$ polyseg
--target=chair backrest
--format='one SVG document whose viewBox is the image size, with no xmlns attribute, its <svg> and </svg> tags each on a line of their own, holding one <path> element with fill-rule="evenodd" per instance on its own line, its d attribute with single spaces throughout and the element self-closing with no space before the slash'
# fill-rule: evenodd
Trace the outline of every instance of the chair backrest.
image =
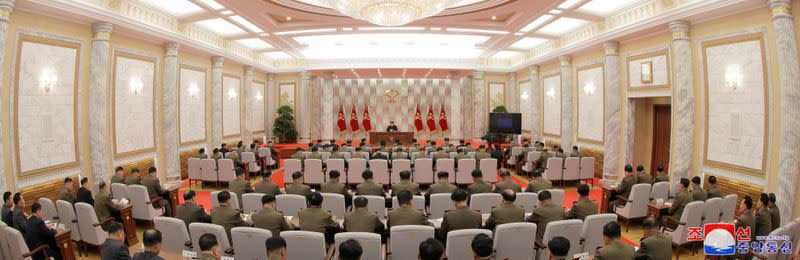
<svg viewBox="0 0 800 260">
<path fill-rule="evenodd" d="M 202 179 L 201 166 L 201 159 L 199 158 L 189 158 L 187 159 L 188 171 L 188 176 L 190 180 L 198 180 Z M 113 189 L 112 192 L 113 194 Z"/>
<path fill-rule="evenodd" d="M 447 233 L 446 244 L 446 255 L 448 259 L 470 259 L 474 256 L 472 250 L 465 250 L 465 248 L 471 248 L 471 243 L 474 237 L 479 234 L 485 234 L 491 237 L 492 235 L 492 231 L 484 229 L 462 229 L 453 231 Z"/>
<path fill-rule="evenodd" d="M 457 167 L 458 170 L 456 174 L 456 184 L 472 184 L 473 180 L 471 174 L 471 173 L 476 167 L 476 163 L 475 159 L 459 159 Z"/>
<path fill-rule="evenodd" d="M 284 177 L 284 182 L 287 183 L 291 183 L 292 181 L 292 174 L 295 172 L 302 172 L 302 162 L 298 159 L 286 159 L 284 162 L 284 169 L 283 173 Z"/>
<path fill-rule="evenodd" d="M 566 180 L 577 180 L 581 177 L 579 176 L 580 158 L 578 157 L 569 157 L 565 160 L 564 165 L 563 179 Z"/>
<path fill-rule="evenodd" d="M 231 245 L 229 241 L 230 241 L 225 231 L 224 227 L 215 224 L 195 222 L 189 224 L 189 231 L 194 251 L 199 255 L 201 254 L 201 250 L 199 244 L 199 238 L 204 234 L 208 233 L 213 234 L 216 238 L 223 252 L 229 250 Z"/>
<path fill-rule="evenodd" d="M 533 259 L 534 243 L 537 231 L 537 226 L 535 223 L 521 222 L 516 223 L 509 223 L 498 225 L 495 229 L 493 245 L 495 252 L 495 259 Z"/>
<path fill-rule="evenodd" d="M 169 217 L 155 217 L 154 222 L 155 229 L 160 231 L 162 234 L 162 240 L 161 251 L 170 252 L 178 254 L 181 254 L 185 247 L 185 243 L 192 241 L 188 231 L 187 226 L 183 220 Z"/>
<path fill-rule="evenodd" d="M 242 206 L 244 214 L 250 214 L 258 211 L 262 209 L 263 205 L 261 202 L 262 197 L 266 194 L 260 193 L 247 193 L 242 195 Z"/>
<path fill-rule="evenodd" d="M 563 167 L 563 159 L 560 157 L 552 157 L 547 160 L 545 172 L 543 177 L 548 180 L 562 180 L 563 176 L 562 177 Z"/>
<path fill-rule="evenodd" d="M 134 205 L 133 206 L 132 214 L 135 219 L 146 220 L 152 220 L 154 216 L 155 209 L 151 203 L 146 187 L 139 185 L 128 185 L 128 190 L 130 198 L 130 202 Z"/>
<path fill-rule="evenodd" d="M 204 158 L 206 159 L 201 159 L 201 179 L 204 181 L 216 181 L 218 180 L 217 167 L 216 160 L 209 158 Z"/>
<path fill-rule="evenodd" d="M 390 184 L 390 177 L 388 164 L 388 160 L 380 159 L 373 159 L 369 161 L 369 168 L 373 173 L 373 179 L 376 183 L 381 184 Z"/>
<path fill-rule="evenodd" d="M 703 212 L 704 201 L 696 201 L 687 204 L 684 209 L 680 218 L 680 222 L 686 223 L 686 225 L 680 225 L 680 224 L 676 227 L 675 231 L 670 233 L 672 237 L 672 241 L 677 244 L 684 244 L 688 242 L 688 227 L 699 227 L 701 224 L 701 220 Z"/>
<path fill-rule="evenodd" d="M 721 207 L 721 211 L 720 222 L 731 222 L 734 218 L 734 214 L 736 210 L 738 198 L 738 194 L 729 194 L 724 197 Z"/>
<path fill-rule="evenodd" d="M 580 235 L 583 242 L 580 249 L 579 247 L 580 252 L 594 252 L 597 248 L 604 245 L 604 241 L 602 233 L 602 229 L 607 223 L 616 222 L 618 218 L 616 214 L 610 213 L 603 214 L 596 214 L 587 216 L 584 220 Z"/>
<path fill-rule="evenodd" d="M 249 171 L 252 172 L 257 172 L 258 168 L 259 168 L 257 162 L 255 155 L 253 152 L 242 152 L 241 155 L 241 160 L 249 164 Z"/>
<path fill-rule="evenodd" d="M 412 208 L 419 210 L 425 213 L 425 200 L 424 196 L 418 195 L 414 195 L 411 200 Z M 392 208 L 395 209 L 400 207 L 397 197 L 392 197 Z"/>
<path fill-rule="evenodd" d="M 329 152 L 319 152 L 320 155 L 322 160 L 324 161 L 328 161 L 326 160 L 330 159 L 331 153 Z"/>
<path fill-rule="evenodd" d="M 356 184 L 363 183 L 362 173 L 367 169 L 367 163 L 366 159 L 362 158 L 353 158 L 348 160 L 347 182 L 351 184 Z"/>
<path fill-rule="evenodd" d="M 447 210 L 451 210 L 455 209 L 452 201 L 450 198 L 451 194 L 445 193 L 441 193 L 437 194 L 430 194 L 430 205 L 429 214 L 430 212 L 429 218 L 433 219 L 442 218 L 444 214 Z"/>
<path fill-rule="evenodd" d="M 586 157 L 581 157 L 580 160 L 580 166 L 579 177 L 581 180 L 594 178 L 595 164 L 595 157 L 588 156 Z"/>
<path fill-rule="evenodd" d="M 413 181 L 422 184 L 426 184 L 433 183 L 434 179 L 433 165 L 433 161 L 428 158 L 417 158 L 414 162 L 414 168 Z"/>
<path fill-rule="evenodd" d="M 10 259 L 21 259 L 28 260 L 32 259 L 31 257 L 23 258 L 22 256 L 30 252 L 24 237 L 22 233 L 12 227 L 4 227 L 4 236 L 10 252 Z"/>
<path fill-rule="evenodd" d="M 386 216 L 385 198 L 381 196 L 372 196 L 364 195 L 360 197 L 364 197 L 368 199 L 368 211 L 377 214 L 380 219 L 386 219 L 387 215 Z"/>
<path fill-rule="evenodd" d="M 391 181 L 392 185 L 393 184 L 400 182 L 400 172 L 404 171 L 408 171 L 410 172 L 412 171 L 411 166 L 411 161 L 407 159 L 394 159 L 396 160 L 392 160 Z"/>
<path fill-rule="evenodd" d="M 59 217 L 60 223 L 63 223 L 67 229 L 74 231 L 75 232 L 71 232 L 71 240 L 76 241 L 81 241 L 81 238 L 78 225 L 77 220 L 77 216 L 73 206 L 70 202 L 62 200 L 57 200 L 56 205 Z"/>
<path fill-rule="evenodd" d="M 345 160 L 343 159 L 330 159 L 326 161 L 326 169 L 325 180 L 327 181 L 329 180 L 328 175 L 331 171 L 336 170 L 340 173 L 339 182 L 341 183 L 345 183 L 347 182 L 347 178 L 346 174 L 347 174 L 345 166 Z"/>
<path fill-rule="evenodd" d="M 373 259 L 377 260 L 384 259 L 382 252 L 381 236 L 380 234 L 364 232 L 342 232 L 344 233 L 339 233 L 334 236 L 335 246 L 335 250 L 334 259 L 339 259 L 339 245 L 345 241 L 352 239 L 356 240 L 360 244 L 362 251 L 361 259 Z"/>
<path fill-rule="evenodd" d="M 305 151 L 301 153 L 305 156 L 303 157 L 307 159 L 309 155 L 313 154 L 313 152 L 309 151 Z"/>
<path fill-rule="evenodd" d="M 231 229 L 231 241 L 232 239 L 236 259 L 262 259 L 266 260 L 267 251 L 266 250 L 265 243 L 268 238 L 272 237 L 271 231 L 265 229 L 250 227 L 235 227 Z"/>
<path fill-rule="evenodd" d="M 8 227 L 5 223 L 5 222 L 0 221 L 0 256 L 4 259 L 13 259 L 13 257 L 11 251 L 13 251 L 9 247 L 9 243 L 7 240 L 11 239 L 11 235 L 7 234 L 6 233 L 5 228 Z"/>
<path fill-rule="evenodd" d="M 124 198 L 130 200 L 130 198 L 127 189 L 127 185 L 120 183 L 112 183 L 111 186 L 111 190 L 112 194 L 115 199 L 120 199 Z M 193 158 L 196 159 L 198 158 Z"/>
<path fill-rule="evenodd" d="M 229 191 L 229 192 L 231 196 L 230 200 L 231 208 L 236 209 L 240 209 L 240 205 L 239 203 L 237 194 Z M 220 205 L 218 198 L 218 194 L 222 191 L 213 191 L 209 194 L 212 204 L 212 208 L 217 207 Z"/>
<path fill-rule="evenodd" d="M 52 220 L 54 221 L 58 219 L 58 212 L 55 205 L 52 200 L 48 198 L 42 197 L 43 198 L 39 198 L 39 202 L 42 208 L 43 216 L 43 221 Z"/>
<path fill-rule="evenodd" d="M 325 237 L 323 233 L 307 231 L 284 231 L 279 234 L 286 240 L 287 247 L 286 248 L 286 259 L 324 259 L 326 255 Z"/>
<path fill-rule="evenodd" d="M 420 243 L 429 238 L 434 238 L 434 227 L 430 226 L 414 225 L 405 225 L 401 226 L 394 226 L 390 228 L 390 237 L 395 239 L 390 240 L 391 258 L 394 259 L 416 259 L 418 255 Z M 395 238 L 403 238 L 401 239 L 397 239 Z"/>
<path fill-rule="evenodd" d="M 513 147 L 512 146 L 511 152 L 512 158 L 515 158 L 517 156 L 522 155 L 523 151 L 523 147 L 517 146 Z"/>
<path fill-rule="evenodd" d="M 560 189 L 548 189 L 548 190 L 551 194 L 551 201 L 553 204 L 563 208 L 564 204 L 564 190 Z M 538 196 L 537 199 L 538 201 Z"/>
<path fill-rule="evenodd" d="M 571 256 L 577 253 L 581 250 L 580 239 L 580 235 L 583 224 L 582 220 L 572 219 L 570 220 L 564 220 L 549 222 L 546 227 L 543 237 L 542 241 L 545 243 L 555 237 L 561 236 L 567 238 L 570 242 L 570 248 L 569 252 L 566 256 Z"/>
<path fill-rule="evenodd" d="M 323 201 L 321 207 L 324 210 L 328 211 L 338 219 L 344 219 L 346 212 L 345 203 L 345 199 L 344 195 L 340 194 L 332 193 L 321 193 L 323 197 Z"/>
<path fill-rule="evenodd" d="M 529 162 L 538 161 L 538 160 L 541 156 L 541 152 L 539 151 L 532 151 L 528 153 L 525 160 Z"/>
<path fill-rule="evenodd" d="M 669 182 L 657 182 L 652 185 L 651 193 L 650 194 L 650 198 L 654 199 L 654 200 L 658 199 L 662 199 L 665 201 L 669 200 L 668 199 L 669 193 Z"/>
<path fill-rule="evenodd" d="M 680 183 L 678 182 L 680 181 L 676 181 L 672 183 L 670 190 L 669 196 L 670 198 L 674 198 L 678 192 Z"/>
<path fill-rule="evenodd" d="M 470 203 L 469 208 L 478 211 L 483 214 L 491 214 L 492 209 L 500 205 L 501 197 L 500 193 L 481 193 L 477 194 L 472 194 L 470 198 Z"/>
<path fill-rule="evenodd" d="M 517 195 L 514 204 L 524 209 L 526 213 L 532 213 L 533 209 L 539 204 L 538 199 L 538 193 L 528 192 L 521 192 L 516 194 Z"/>
<path fill-rule="evenodd" d="M 651 188 L 651 184 L 647 183 L 639 183 L 641 184 L 636 184 L 631 188 L 631 192 L 628 198 L 629 202 L 627 202 L 623 208 L 616 211 L 627 218 L 635 218 L 642 217 L 646 216 L 647 212 L 647 205 L 649 202 L 649 196 Z"/>
<path fill-rule="evenodd" d="M 234 164 L 234 163 L 232 159 L 219 159 L 218 162 L 218 177 L 220 182 L 227 182 L 231 181 L 235 179 Z"/>
<path fill-rule="evenodd" d="M 95 212 L 93 206 L 87 203 L 79 202 L 74 204 L 75 206 L 79 228 L 83 242 L 93 245 L 102 245 L 108 236 L 106 232 L 98 225 L 99 222 Z"/>
<path fill-rule="evenodd" d="M 305 159 L 305 167 L 303 175 L 304 183 L 309 184 L 321 184 L 324 180 L 324 175 L 322 167 L 322 160 L 318 159 Z"/>
<path fill-rule="evenodd" d="M 270 156 L 270 148 L 268 147 L 260 147 L 257 149 L 259 157 L 266 157 Z"/>
<path fill-rule="evenodd" d="M 703 215 L 701 220 L 703 225 L 710 223 L 718 223 L 720 219 L 721 214 L 722 202 L 722 198 L 712 198 L 705 201 L 703 208 Z"/>
<path fill-rule="evenodd" d="M 281 194 L 276 196 L 276 206 L 277 210 L 281 212 L 286 216 L 297 216 L 297 213 L 302 209 L 306 208 L 306 199 L 304 196 L 295 194 Z"/>
<path fill-rule="evenodd" d="M 443 172 L 448 172 L 448 182 L 453 183 L 455 183 L 456 174 L 455 170 L 454 159 L 447 158 L 445 159 L 438 159 L 435 164 L 436 172 L 445 171 Z"/>
<path fill-rule="evenodd" d="M 483 177 L 484 181 L 492 183 L 496 183 L 498 178 L 498 176 L 497 159 L 491 158 L 487 159 L 481 159 L 480 162 L 480 169 L 483 175 Z"/>
</svg>

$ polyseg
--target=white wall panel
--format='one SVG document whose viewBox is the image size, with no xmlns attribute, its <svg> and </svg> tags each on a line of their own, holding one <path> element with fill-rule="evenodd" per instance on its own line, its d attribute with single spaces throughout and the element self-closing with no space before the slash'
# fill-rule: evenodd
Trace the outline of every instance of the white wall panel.
<svg viewBox="0 0 800 260">
<path fill-rule="evenodd" d="M 248 103 L 247 107 L 248 109 L 247 113 L 250 113 L 250 117 L 252 121 L 248 123 L 252 126 L 252 131 L 255 132 L 264 131 L 264 116 L 265 104 L 264 106 L 265 98 L 265 85 L 261 82 L 255 81 L 251 84 L 251 88 L 249 92 L 251 96 L 246 98 Z"/>
<path fill-rule="evenodd" d="M 127 154 L 147 151 L 155 149 L 154 120 L 154 111 L 155 101 L 154 97 L 155 85 L 155 73 L 156 64 L 154 58 L 144 57 L 120 51 L 117 51 L 115 56 L 113 86 L 114 125 L 115 155 L 119 156 Z"/>
<path fill-rule="evenodd" d="M 205 68 L 195 68 L 181 65 L 179 81 L 179 98 L 180 140 L 181 144 L 185 144 L 199 141 L 204 142 L 206 138 L 206 108 L 205 99 L 207 74 Z"/>
<path fill-rule="evenodd" d="M 603 142 L 604 132 L 604 74 L 602 65 L 596 66 L 589 66 L 584 69 L 578 69 L 577 76 L 578 116 L 578 134 L 577 132 L 578 141 L 601 144 Z"/>
<path fill-rule="evenodd" d="M 240 114 L 241 106 L 240 108 L 241 92 L 241 81 L 239 78 L 231 76 L 223 76 L 223 90 L 222 97 L 223 109 L 222 113 L 223 135 L 225 137 L 235 136 L 240 134 Z"/>
<path fill-rule="evenodd" d="M 543 100 L 543 133 L 547 135 L 556 136 L 561 136 L 561 77 L 559 73 L 555 75 L 545 76 L 543 80 L 542 96 Z"/>
</svg>

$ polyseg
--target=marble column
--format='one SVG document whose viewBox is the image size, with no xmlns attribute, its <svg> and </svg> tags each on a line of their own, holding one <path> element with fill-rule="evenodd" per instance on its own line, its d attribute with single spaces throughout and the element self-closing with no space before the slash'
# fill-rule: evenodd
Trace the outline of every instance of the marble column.
<svg viewBox="0 0 800 260">
<path fill-rule="evenodd" d="M 635 136 L 635 111 L 636 103 L 635 99 L 630 99 L 630 97 L 627 101 L 626 126 L 625 144 L 624 163 L 633 165 L 633 159 Z"/>
<path fill-rule="evenodd" d="M 296 118 L 298 119 L 298 127 L 299 137 L 300 141 L 305 142 L 310 141 L 310 127 L 311 105 L 312 100 L 311 93 L 311 87 L 310 74 L 306 71 L 300 72 L 300 77 L 299 94 L 300 92 L 298 111 L 295 111 Z"/>
<path fill-rule="evenodd" d="M 273 137 L 272 132 L 273 122 L 275 115 L 275 105 L 277 102 L 277 92 L 275 83 L 274 74 L 268 72 L 265 93 L 266 107 L 264 115 L 265 119 L 265 135 L 269 141 Z"/>
<path fill-rule="evenodd" d="M 15 6 L 15 0 L 2 0 L 0 3 L 0 64 L 3 64 L 5 57 L 5 47 L 7 46 L 8 30 L 9 25 L 10 21 L 10 15 L 13 10 Z M 2 160 L 0 160 L 0 187 L 10 191 L 13 190 L 9 188 L 6 179 L 9 175 L 6 175 L 5 168 Z M 5 112 L 3 109 L 6 106 L 0 106 L 0 111 Z M 2 147 L 2 139 L 0 136 L 0 147 Z M 0 152 L 0 158 L 3 158 L 2 150 Z M 0 133 L 2 128 L 4 127 L 0 127 Z"/>
<path fill-rule="evenodd" d="M 109 179 L 109 173 L 111 165 L 112 153 L 110 138 L 110 123 L 111 119 L 110 102 L 110 90 L 108 82 L 109 69 L 111 62 L 110 42 L 109 42 L 113 24 L 106 22 L 99 22 L 92 25 L 93 33 L 91 48 L 89 91 L 89 134 L 92 176 L 95 183 Z"/>
<path fill-rule="evenodd" d="M 178 122 L 179 112 L 178 101 L 179 97 L 178 76 L 179 70 L 178 57 L 179 43 L 175 42 L 169 42 L 164 45 L 165 50 L 164 59 L 163 90 L 162 129 L 163 133 L 162 144 L 163 153 L 158 153 L 164 156 L 158 160 L 163 162 L 164 169 L 159 171 L 160 174 L 165 174 L 169 178 L 179 178 L 181 173 L 180 167 L 179 148 L 179 120 Z"/>
<path fill-rule="evenodd" d="M 531 77 L 530 82 L 529 97 L 532 101 L 532 106 L 523 108 L 521 110 L 530 111 L 531 124 L 531 136 L 532 140 L 543 140 L 542 119 L 543 121 L 542 104 L 543 103 L 540 83 L 539 65 L 533 65 L 529 67 Z"/>
<path fill-rule="evenodd" d="M 474 112 L 474 95 L 472 86 L 474 81 L 472 75 L 463 77 L 460 81 L 462 86 L 462 99 L 461 97 L 462 104 L 469 104 L 461 107 L 462 118 L 461 130 L 462 128 L 462 138 L 466 139 L 470 139 L 474 137 L 474 125 L 475 121 Z"/>
<path fill-rule="evenodd" d="M 451 92 L 449 104 L 450 104 L 447 114 L 449 133 L 447 133 L 451 139 L 459 139 L 463 138 L 462 132 L 459 126 L 463 120 L 463 115 L 456 111 L 461 111 L 462 103 L 462 91 L 463 87 L 461 83 L 460 74 L 458 71 L 450 71 L 449 73 L 451 80 L 450 79 Z"/>
<path fill-rule="evenodd" d="M 479 71 L 474 73 L 472 90 L 474 106 L 473 114 L 474 118 L 473 138 L 478 139 L 482 138 L 486 133 L 486 125 L 487 105 L 485 102 L 487 93 L 485 92 L 484 73 Z"/>
<path fill-rule="evenodd" d="M 672 135 L 674 145 L 671 150 L 670 171 L 673 179 L 678 179 L 690 176 L 690 172 L 694 151 L 695 100 L 691 43 L 689 35 L 690 24 L 685 21 L 677 21 L 668 23 L 673 36 L 672 45 L 672 54 L 673 62 L 672 64 L 674 81 L 673 90 L 673 122 L 675 131 Z"/>
<path fill-rule="evenodd" d="M 787 223 L 788 217 L 793 216 L 794 200 L 797 194 L 798 180 L 798 169 L 800 169 L 800 160 L 797 156 L 800 145 L 800 134 L 797 130 L 800 126 L 800 112 L 796 107 L 800 100 L 800 66 L 798 62 L 798 49 L 793 18 L 791 11 L 792 0 L 768 0 L 772 15 L 772 21 L 775 32 L 778 54 L 778 68 L 780 73 L 781 117 L 781 125 L 780 156 L 778 174 L 778 180 L 776 195 L 779 199 L 776 202 L 783 216 L 782 223 Z"/>
<path fill-rule="evenodd" d="M 242 125 L 243 127 L 243 143 L 248 146 L 253 140 L 253 131 L 254 127 L 252 124 L 252 115 L 250 112 L 253 108 L 250 107 L 250 100 L 252 100 L 254 94 L 250 92 L 252 87 L 253 79 L 253 74 L 254 68 L 251 66 L 245 66 L 244 82 L 244 86 L 242 91 L 241 105 L 242 109 L 241 112 L 243 116 L 244 121 Z"/>
<path fill-rule="evenodd" d="M 512 72 L 507 74 L 508 85 L 506 89 L 507 93 L 506 97 L 507 109 L 510 112 L 519 112 L 519 94 L 516 77 L 516 72 Z"/>
<path fill-rule="evenodd" d="M 572 79 L 572 62 L 571 64 L 572 57 L 568 55 L 564 55 L 559 57 L 561 68 L 561 100 L 562 98 L 561 106 L 562 113 L 561 118 L 561 146 L 565 151 L 569 151 L 573 145 L 573 110 Z"/>
<path fill-rule="evenodd" d="M 619 43 L 614 41 L 602 43 L 605 51 L 604 82 L 606 92 L 604 101 L 605 105 L 605 122 L 604 151 L 603 180 L 610 181 L 614 181 L 618 179 L 619 172 L 619 164 L 621 152 L 620 145 L 621 139 L 621 102 L 620 71 Z"/>
<path fill-rule="evenodd" d="M 223 69 L 224 57 L 216 56 L 212 57 L 211 88 L 211 93 L 210 97 L 211 101 L 211 121 L 212 126 L 211 143 L 211 147 L 219 147 L 223 141 L 222 122 L 222 100 L 223 90 L 222 92 Z"/>
</svg>

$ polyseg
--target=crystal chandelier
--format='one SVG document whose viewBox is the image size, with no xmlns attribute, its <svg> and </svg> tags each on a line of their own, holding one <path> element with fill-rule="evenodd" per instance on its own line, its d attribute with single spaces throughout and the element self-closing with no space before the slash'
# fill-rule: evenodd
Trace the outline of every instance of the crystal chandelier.
<svg viewBox="0 0 800 260">
<path fill-rule="evenodd" d="M 400 26 L 411 22 L 417 20 L 433 16 L 441 12 L 459 1 L 460 0 L 320 0 L 320 2 L 326 6 L 336 10 L 341 13 L 356 19 L 363 20 L 381 26 Z"/>
</svg>

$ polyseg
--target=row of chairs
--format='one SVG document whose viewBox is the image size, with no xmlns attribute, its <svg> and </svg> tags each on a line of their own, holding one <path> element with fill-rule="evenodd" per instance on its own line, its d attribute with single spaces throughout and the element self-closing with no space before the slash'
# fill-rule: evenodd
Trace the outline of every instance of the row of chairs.
<svg viewBox="0 0 800 260">
<path fill-rule="evenodd" d="M 412 181 L 422 184 L 429 184 L 435 182 L 435 172 L 443 171 L 449 173 L 449 182 L 461 184 L 472 184 L 471 172 L 476 168 L 476 159 L 460 159 L 456 168 L 455 159 L 438 159 L 434 165 L 433 159 L 425 158 L 417 159 L 413 161 L 404 159 L 396 159 L 391 161 L 391 169 L 388 160 L 378 159 L 367 160 L 362 158 L 348 159 L 346 168 L 344 159 L 328 159 L 324 170 L 321 159 L 307 159 L 303 162 L 297 159 L 287 159 L 284 163 L 284 182 L 288 183 L 292 181 L 292 173 L 298 171 L 303 172 L 305 184 L 320 184 L 328 180 L 328 172 L 336 170 L 342 174 L 339 180 L 341 183 L 356 184 L 363 183 L 362 172 L 368 169 L 372 171 L 374 180 L 378 183 L 386 185 L 400 182 L 399 173 L 403 171 L 412 171 Z M 497 181 L 498 172 L 496 159 L 482 159 L 479 166 L 485 181 L 493 183 Z"/>
<path fill-rule="evenodd" d="M 798 218 L 772 231 L 769 235 L 774 237 L 783 236 L 788 236 L 793 245 L 792 250 L 792 254 L 767 254 L 766 257 L 767 260 L 788 260 L 792 259 L 792 256 L 796 256 L 800 251 L 800 247 L 797 246 L 800 241 L 800 218 Z M 780 241 L 778 245 L 780 247 Z"/>
<path fill-rule="evenodd" d="M 595 163 L 595 157 L 569 157 L 565 159 L 560 157 L 550 157 L 546 162 L 543 178 L 552 181 L 561 181 L 562 183 L 566 181 L 572 181 L 587 180 L 591 181 L 592 186 L 594 185 Z M 526 156 L 526 164 L 522 167 L 523 171 L 529 172 L 533 170 L 534 161 L 538 161 L 541 152 L 533 151 Z"/>
<path fill-rule="evenodd" d="M 133 205 L 132 214 L 134 219 L 140 220 L 152 223 L 155 217 L 164 215 L 164 210 L 161 208 L 155 208 L 152 204 L 156 201 L 151 201 L 146 187 L 139 185 L 127 185 L 119 183 L 113 183 L 111 186 L 111 191 L 114 198 L 119 199 L 127 199 Z"/>
<path fill-rule="evenodd" d="M 187 158 L 189 182 L 195 181 L 208 182 L 214 182 L 218 188 L 220 182 L 226 183 L 235 179 L 235 165 L 233 159 L 224 158 L 217 160 L 209 158 L 202 159 L 196 158 Z M 248 171 L 252 173 L 257 173 L 261 171 L 261 167 L 256 158 L 256 154 L 252 152 L 241 152 L 241 160 L 247 164 Z M 270 148 L 258 148 L 259 159 L 265 167 L 275 166 L 275 162 L 272 158 Z"/>
</svg>

